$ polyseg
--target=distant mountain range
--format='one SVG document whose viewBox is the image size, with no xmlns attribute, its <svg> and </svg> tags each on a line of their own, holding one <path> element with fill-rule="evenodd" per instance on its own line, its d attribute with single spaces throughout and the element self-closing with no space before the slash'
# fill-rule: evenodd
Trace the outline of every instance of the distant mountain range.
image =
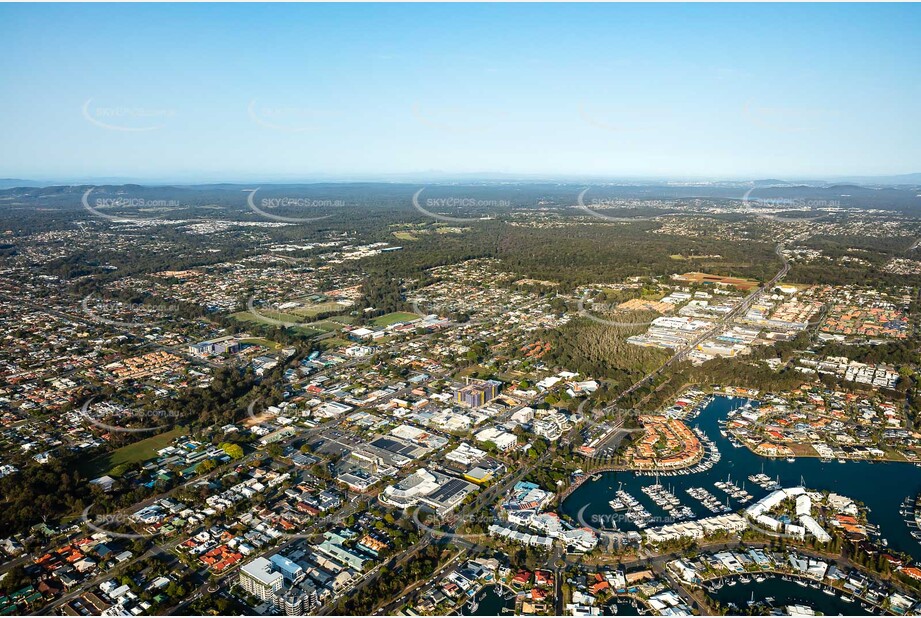
<svg viewBox="0 0 921 618">
<path fill-rule="evenodd" d="M 921 186 L 921 173 L 881 176 L 854 176 L 832 177 L 825 179 L 799 179 L 785 180 L 773 178 L 748 180 L 736 179 L 701 179 L 621 177 L 592 175 L 580 176 L 571 175 L 511 174 L 490 172 L 476 173 L 452 173 L 437 171 L 427 171 L 418 173 L 382 174 L 360 176 L 316 175 L 299 178 L 247 178 L 197 181 L 189 179 L 147 179 L 123 177 L 104 177 L 80 179 L 55 179 L 41 180 L 10 178 L 0 178 L 0 189 L 35 187 L 86 185 L 118 185 L 135 184 L 149 186 L 222 187 L 285 185 L 289 186 L 322 183 L 462 183 L 466 184 L 523 183 L 553 183 L 632 186 L 761 187 L 792 187 L 796 186 L 825 187 L 848 184 L 870 187 L 890 186 L 894 187 Z"/>
</svg>

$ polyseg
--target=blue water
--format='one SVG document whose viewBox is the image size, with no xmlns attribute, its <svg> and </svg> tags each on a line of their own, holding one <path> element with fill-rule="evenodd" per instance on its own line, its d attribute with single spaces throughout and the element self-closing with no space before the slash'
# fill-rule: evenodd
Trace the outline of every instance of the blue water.
<svg viewBox="0 0 921 618">
<path fill-rule="evenodd" d="M 921 561 L 921 543 L 910 535 L 911 531 L 899 513 L 902 501 L 909 496 L 914 497 L 921 489 L 921 469 L 909 463 L 852 461 L 826 463 L 816 458 L 797 458 L 795 462 L 761 457 L 744 448 L 736 448 L 720 434 L 718 421 L 726 418 L 730 410 L 745 402 L 717 396 L 700 412 L 698 417 L 688 421 L 690 426 L 699 426 L 716 444 L 723 458 L 707 472 L 660 478 L 662 484 L 671 487 L 682 503 L 690 507 L 699 519 L 713 514 L 685 492 L 686 487 L 701 486 L 725 503 L 727 495 L 712 484 L 731 475 L 731 480 L 742 486 L 758 500 L 769 492 L 748 481 L 748 476 L 762 471 L 785 487 L 803 484 L 811 489 L 832 491 L 863 503 L 870 509 L 869 522 L 880 527 L 882 537 L 887 539 L 891 548 L 908 554 Z M 657 506 L 641 491 L 641 487 L 656 483 L 655 477 L 636 475 L 630 472 L 608 472 L 596 481 L 588 480 L 562 503 L 561 512 L 579 521 L 592 525 L 599 528 L 615 514 L 608 504 L 620 484 L 635 498 L 639 500 L 654 517 L 667 518 L 668 514 Z M 630 522 L 617 522 L 619 530 L 635 530 Z M 730 506 L 737 511 L 741 506 L 730 500 Z"/>
<path fill-rule="evenodd" d="M 733 602 L 739 609 L 746 609 L 754 592 L 754 601 L 763 601 L 767 596 L 774 599 L 770 606 L 777 607 L 798 604 L 807 606 L 826 615 L 871 615 L 858 601 L 845 601 L 838 592 L 833 596 L 816 589 L 800 586 L 790 581 L 786 581 L 779 578 L 774 578 L 761 583 L 753 582 L 747 584 L 739 583 L 734 586 L 724 586 L 719 590 L 708 594 L 725 605 Z M 739 610 L 730 610 L 731 614 Z"/>
<path fill-rule="evenodd" d="M 613 603 L 608 604 L 605 609 L 605 615 L 634 616 L 639 616 L 640 614 L 636 607 L 633 604 L 619 600 Z"/>
<path fill-rule="evenodd" d="M 497 589 L 497 585 L 490 585 L 482 588 L 476 595 L 478 602 L 478 606 L 475 611 L 471 611 L 469 605 L 465 605 L 462 610 L 462 615 L 477 616 L 497 616 L 502 614 L 502 609 L 506 607 L 515 608 L 515 603 L 514 599 L 506 601 L 499 593 L 502 589 Z"/>
</svg>

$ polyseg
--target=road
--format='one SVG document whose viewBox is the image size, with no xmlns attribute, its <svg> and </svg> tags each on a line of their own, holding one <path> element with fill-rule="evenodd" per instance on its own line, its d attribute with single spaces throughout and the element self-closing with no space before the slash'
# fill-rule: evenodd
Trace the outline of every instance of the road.
<svg viewBox="0 0 921 618">
<path fill-rule="evenodd" d="M 715 334 L 739 315 L 746 313 L 753 301 L 759 294 L 771 288 L 786 276 L 790 269 L 790 265 L 787 259 L 783 254 L 783 245 L 777 245 L 775 251 L 782 261 L 783 265 L 776 275 L 764 285 L 755 289 L 727 314 L 713 323 L 713 325 L 677 352 L 662 365 L 642 378 L 623 392 L 606 410 L 616 410 L 616 402 L 648 383 L 675 363 L 683 361 L 696 347 Z"/>
<path fill-rule="evenodd" d="M 532 471 L 544 463 L 557 452 L 553 447 L 535 461 L 529 462 L 482 492 L 469 504 L 461 509 L 452 519 L 445 532 L 427 530 L 418 543 L 388 560 L 386 564 L 392 568 L 403 565 L 420 551 L 446 534 L 450 539 L 470 515 L 489 505 Z M 689 352 L 738 316 L 746 311 L 759 293 L 772 287 L 788 273 L 790 267 L 782 252 L 782 246 L 778 245 L 776 251 L 783 261 L 783 267 L 769 282 L 753 291 L 738 305 L 685 347 L 678 351 L 661 366 L 648 374 L 620 393 L 605 411 L 615 410 L 618 401 L 645 385 L 674 364 L 684 360 Z M 205 594 L 216 585 L 235 575 L 236 567 L 221 575 L 217 582 L 206 582 L 192 595 L 182 603 L 171 609 L 169 613 L 181 613 L 193 602 Z M 309 530 L 316 530 L 331 522 L 338 522 L 355 512 L 365 499 L 353 502 L 335 515 L 317 521 Z M 104 576 L 86 582 L 48 606 L 43 611 L 54 609 L 85 592 L 88 588 L 109 576 Z M 342 594 L 358 594 L 372 582 L 385 563 L 381 563 L 365 574 Z M 287 442 L 316 434 L 323 435 L 336 424 L 328 423 L 293 438 Z M 85 321 L 85 316 L 76 316 L 35 305 L 40 309 L 72 320 Z M 302 539 L 292 539 L 279 546 L 264 550 L 260 555 L 282 551 L 291 544 Z M 134 561 L 164 550 L 164 545 L 156 545 Z M 411 391 L 411 387 L 406 387 L 385 397 L 383 402 Z M 560 441 L 567 444 L 579 429 L 575 427 Z M 148 504 L 162 496 L 149 498 L 132 509 Z M 156 348 L 176 353 L 176 349 L 152 344 Z M 25 557 L 3 565 L 8 569 L 12 564 L 25 562 Z M 362 361 L 356 360 L 345 364 L 351 366 Z M 170 541 L 168 545 L 173 546 L 182 541 Z M 553 566 L 554 571 L 559 575 L 558 567 Z M 322 613 L 328 611 L 330 607 L 324 607 Z M 443 572 L 447 566 L 443 566 L 438 572 Z M 463 553 L 451 560 L 457 560 Z"/>
<path fill-rule="evenodd" d="M 646 375 L 635 383 L 621 392 L 605 410 L 606 412 L 616 410 L 618 402 L 659 375 L 672 365 L 683 360 L 698 345 L 721 329 L 739 315 L 747 311 L 753 301 L 760 293 L 773 287 L 789 272 L 790 266 L 782 252 L 783 246 L 778 244 L 775 250 L 784 264 L 776 275 L 764 285 L 754 290 L 740 303 L 685 347 L 678 351 L 660 367 Z M 536 461 L 521 467 L 514 474 L 508 475 L 502 481 L 484 491 L 467 507 L 458 513 L 454 521 L 463 522 L 470 513 L 476 511 L 499 494 L 503 494 L 514 484 L 542 464 L 554 453 L 556 449 L 550 449 Z M 433 531 L 428 531 L 416 546 L 408 549 L 392 561 L 400 564 L 435 540 Z M 574 427 L 561 442 L 568 442 L 580 428 Z M 373 580 L 368 578 L 358 587 L 349 592 L 356 593 Z M 448 533 L 456 533 L 458 526 L 452 525 L 449 529 Z M 590 421 L 587 427 L 591 427 L 594 423 Z"/>
</svg>

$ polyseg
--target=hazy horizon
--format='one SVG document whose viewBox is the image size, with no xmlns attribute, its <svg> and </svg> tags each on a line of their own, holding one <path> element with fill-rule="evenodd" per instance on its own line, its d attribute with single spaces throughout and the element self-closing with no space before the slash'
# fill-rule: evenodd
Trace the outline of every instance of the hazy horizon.
<svg viewBox="0 0 921 618">
<path fill-rule="evenodd" d="M 921 20 L 919 5 L 317 5 L 44 5 L 0 5 L 0 49 L 10 61 L 0 68 L 4 89 L 0 119 L 7 146 L 0 157 L 0 177 L 29 179 L 108 178 L 217 182 L 238 178 L 361 178 L 423 174 L 579 177 L 717 179 L 785 178 L 812 179 L 917 173 L 921 167 L 921 124 L 917 120 L 921 86 L 914 78 L 921 56 L 916 37 Z"/>
</svg>

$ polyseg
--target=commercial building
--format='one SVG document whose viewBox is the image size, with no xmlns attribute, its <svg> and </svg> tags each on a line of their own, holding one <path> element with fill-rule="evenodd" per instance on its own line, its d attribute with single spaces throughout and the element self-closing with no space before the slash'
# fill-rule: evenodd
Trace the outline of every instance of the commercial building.
<svg viewBox="0 0 921 618">
<path fill-rule="evenodd" d="M 272 570 L 273 563 L 263 557 L 259 557 L 242 567 L 239 573 L 239 583 L 245 591 L 264 601 L 270 601 L 274 603 L 278 592 L 282 590 L 283 582 L 283 574 Z"/>
<path fill-rule="evenodd" d="M 295 580 L 299 577 L 303 575 L 304 569 L 299 565 L 284 556 L 280 554 L 274 554 L 269 559 L 272 565 L 283 575 L 284 579 L 290 582 Z"/>
<path fill-rule="evenodd" d="M 508 451 L 515 447 L 518 441 L 516 435 L 494 427 L 481 430 L 474 436 L 477 443 L 483 444 L 490 442 L 494 444 L 499 451 L 504 452 Z"/>
<path fill-rule="evenodd" d="M 381 502 L 400 508 L 406 508 L 418 505 L 426 507 L 440 515 L 444 515 L 452 510 L 468 495 L 476 489 L 475 485 L 457 478 L 421 468 L 396 484 L 386 487 L 379 497 Z"/>
<path fill-rule="evenodd" d="M 455 393 L 455 401 L 457 404 L 473 408 L 480 407 L 484 405 L 497 397 L 501 386 L 500 382 L 493 380 L 486 380 L 469 383 Z"/>
<path fill-rule="evenodd" d="M 204 357 L 219 355 L 225 353 L 233 354 L 239 352 L 241 345 L 239 341 L 232 336 L 228 336 L 193 344 L 190 344 L 188 349 L 190 354 L 197 356 Z"/>
</svg>

